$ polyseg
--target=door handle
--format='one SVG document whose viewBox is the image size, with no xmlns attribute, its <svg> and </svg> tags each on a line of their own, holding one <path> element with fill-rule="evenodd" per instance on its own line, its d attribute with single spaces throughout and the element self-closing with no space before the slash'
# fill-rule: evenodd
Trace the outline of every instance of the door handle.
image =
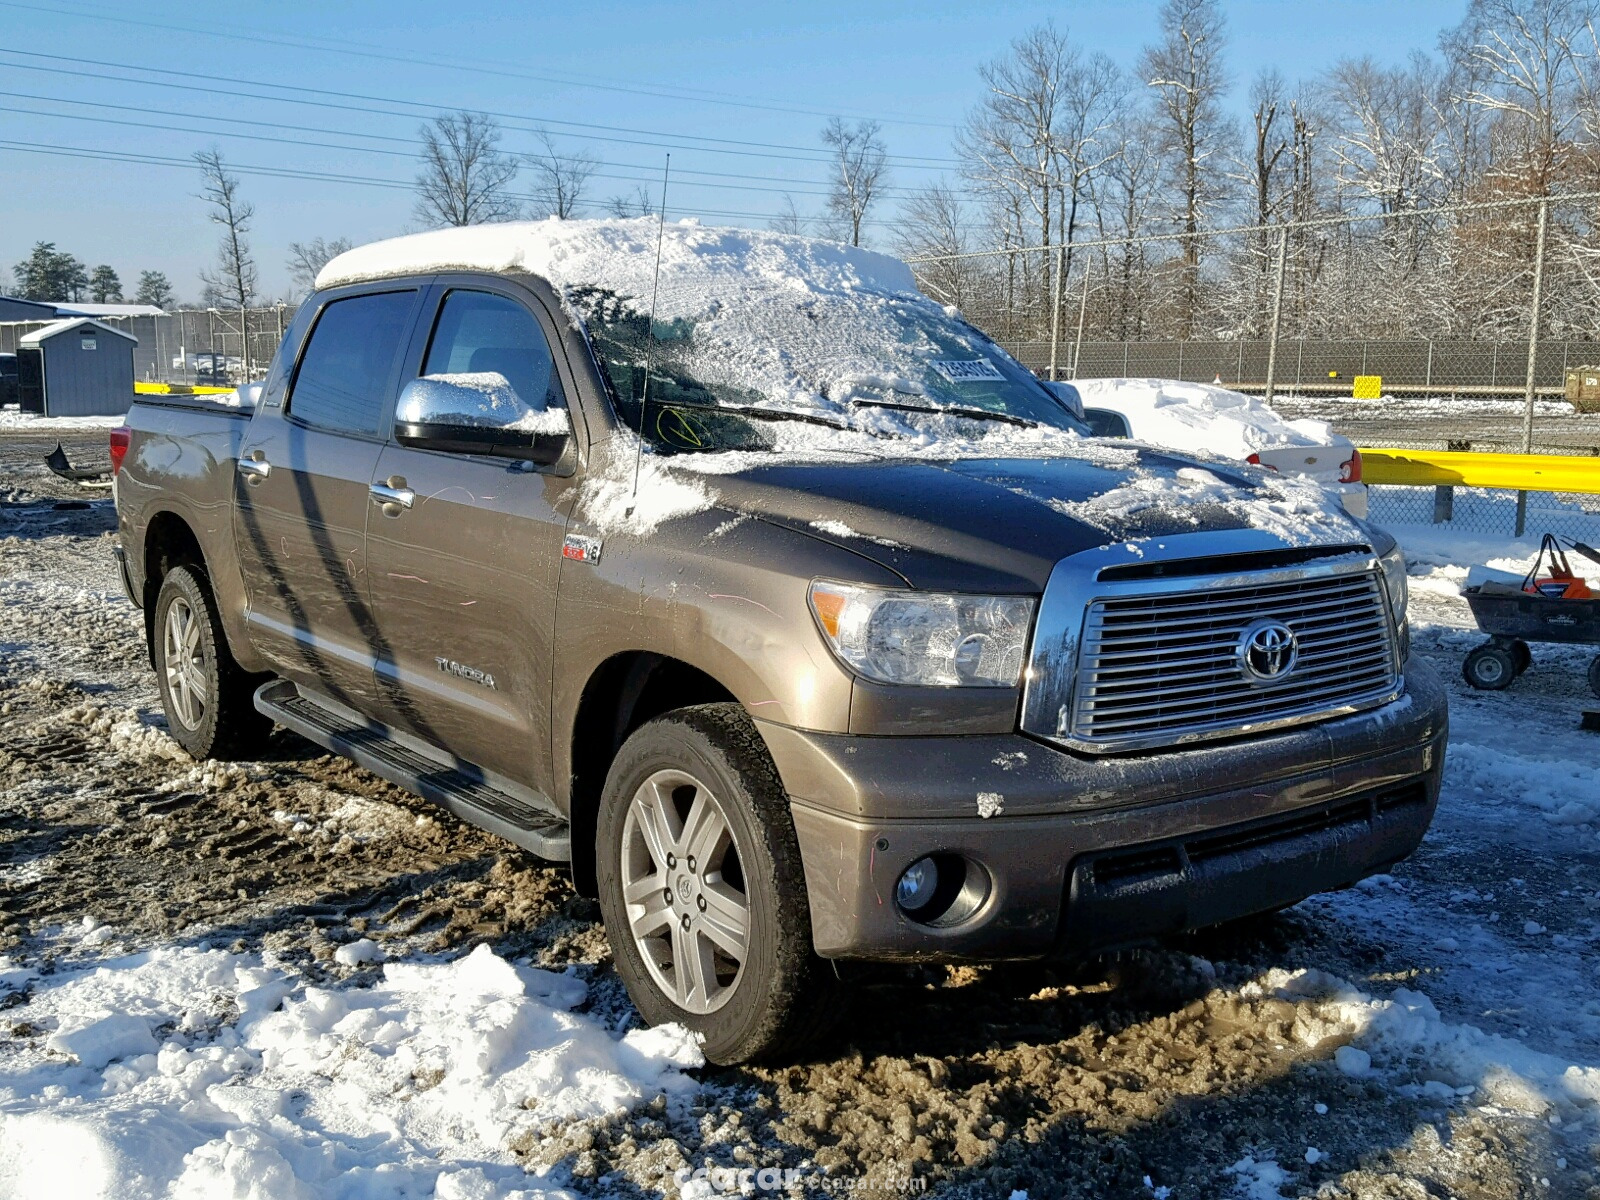
<svg viewBox="0 0 1600 1200">
<path fill-rule="evenodd" d="M 270 463 L 258 458 L 241 458 L 237 464 L 237 469 L 246 479 L 248 483 L 255 484 L 269 476 L 272 468 Z"/>
<path fill-rule="evenodd" d="M 404 486 L 405 480 L 392 476 L 387 484 L 373 484 L 368 488 L 372 501 L 383 509 L 385 515 L 398 516 L 401 509 L 410 510 L 415 499 L 414 491 Z"/>
</svg>

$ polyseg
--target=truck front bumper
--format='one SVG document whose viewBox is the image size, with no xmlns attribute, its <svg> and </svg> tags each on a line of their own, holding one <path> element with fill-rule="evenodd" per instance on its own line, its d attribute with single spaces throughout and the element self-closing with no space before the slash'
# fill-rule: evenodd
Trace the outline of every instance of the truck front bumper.
<svg viewBox="0 0 1600 1200">
<path fill-rule="evenodd" d="M 898 960 L 987 960 L 1081 954 L 1121 947 L 1271 909 L 1359 880 L 1409 856 L 1425 834 L 1437 802 L 1447 730 L 1446 694 L 1436 675 L 1415 657 L 1407 665 L 1405 694 L 1382 708 L 1273 735 L 1137 755 L 1096 757 L 1074 754 L 1020 735 L 916 738 L 813 734 L 758 722 L 788 790 L 806 874 L 815 948 L 823 957 Z M 907 867 L 928 854 L 962 861 L 982 896 L 968 916 L 941 926 L 912 920 L 896 903 L 896 884 Z"/>
</svg>

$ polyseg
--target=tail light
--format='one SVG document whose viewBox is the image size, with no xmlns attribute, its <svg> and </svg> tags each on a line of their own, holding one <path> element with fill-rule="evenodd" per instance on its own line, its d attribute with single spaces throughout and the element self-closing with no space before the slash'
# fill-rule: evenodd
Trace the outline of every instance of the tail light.
<svg viewBox="0 0 1600 1200">
<path fill-rule="evenodd" d="M 1353 449 L 1351 458 L 1340 465 L 1340 482 L 1345 483 L 1356 483 L 1361 482 L 1363 473 L 1361 453 L 1358 449 Z"/>
<path fill-rule="evenodd" d="M 1258 453 L 1251 453 L 1245 460 L 1248 465 L 1261 466 L 1276 473 L 1279 469 L 1271 464 L 1263 463 Z"/>
<path fill-rule="evenodd" d="M 119 472 L 129 448 L 131 439 L 131 431 L 126 425 L 110 430 L 109 439 L 110 459 L 113 476 Z"/>
</svg>

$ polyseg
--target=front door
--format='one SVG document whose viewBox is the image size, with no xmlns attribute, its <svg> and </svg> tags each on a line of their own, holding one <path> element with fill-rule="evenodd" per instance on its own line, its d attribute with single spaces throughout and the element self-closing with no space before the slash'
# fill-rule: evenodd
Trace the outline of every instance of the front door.
<svg viewBox="0 0 1600 1200">
<path fill-rule="evenodd" d="M 373 482 L 410 494 L 410 507 L 393 504 L 373 508 L 367 528 L 369 590 L 381 647 L 376 666 L 384 718 L 471 763 L 542 791 L 548 790 L 550 665 L 556 589 L 566 517 L 573 499 L 569 465 L 541 468 L 519 461 L 408 448 L 391 441 L 382 448 Z M 565 408 L 568 401 L 544 328 L 531 307 L 537 301 L 477 287 L 444 291 L 420 372 L 430 376 L 498 374 L 532 408 Z"/>
<path fill-rule="evenodd" d="M 400 354 L 412 327 L 419 291 L 412 288 L 331 299 L 319 314 L 290 381 L 285 405 L 259 414 L 250 424 L 236 468 L 235 541 L 238 546 L 252 640 L 282 675 L 365 713 L 373 707 L 374 664 L 382 648 L 367 596 L 365 537 L 371 502 L 369 489 L 382 446 L 381 425 L 395 386 Z"/>
</svg>

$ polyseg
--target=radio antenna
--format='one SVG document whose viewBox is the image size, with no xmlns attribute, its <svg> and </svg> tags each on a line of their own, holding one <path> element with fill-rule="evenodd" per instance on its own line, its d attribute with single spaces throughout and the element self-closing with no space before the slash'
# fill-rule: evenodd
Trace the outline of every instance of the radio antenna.
<svg viewBox="0 0 1600 1200">
<path fill-rule="evenodd" d="M 647 334 L 645 370 L 641 395 L 638 436 L 630 499 L 625 515 L 631 518 L 636 506 L 653 363 L 654 341 L 654 323 L 658 293 L 668 181 L 670 169 L 670 152 L 664 164 L 661 204 L 658 215 L 658 235 Z"/>
</svg>

